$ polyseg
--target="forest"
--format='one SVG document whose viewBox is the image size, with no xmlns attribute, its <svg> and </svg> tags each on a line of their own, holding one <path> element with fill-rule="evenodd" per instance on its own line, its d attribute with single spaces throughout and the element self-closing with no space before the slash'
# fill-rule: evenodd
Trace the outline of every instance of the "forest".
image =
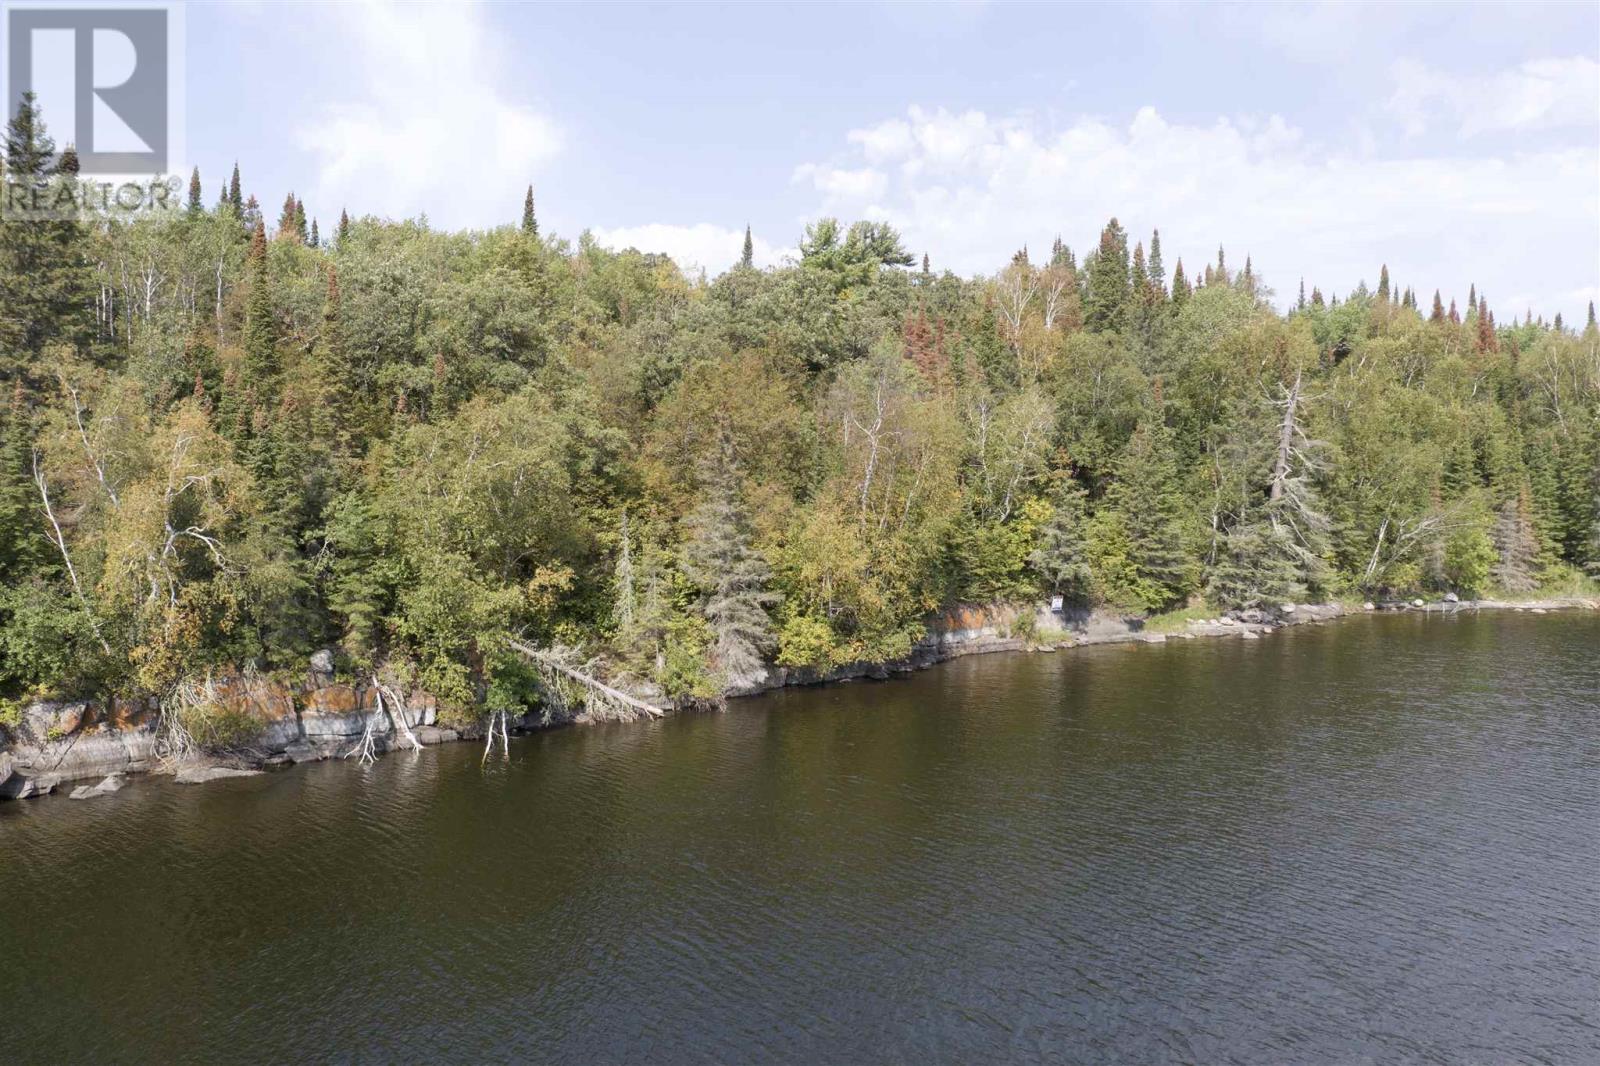
<svg viewBox="0 0 1600 1066">
<path fill-rule="evenodd" d="M 223 184 L 192 179 L 183 206 L 161 215 L 0 224 L 0 709 L 45 696 L 160 695 L 213 670 L 299 671 L 323 647 L 348 671 L 384 669 L 426 689 L 463 719 L 533 701 L 538 680 L 507 639 L 570 650 L 614 679 L 680 698 L 711 699 L 772 663 L 820 668 L 903 657 L 941 606 L 1050 598 L 1130 615 L 1454 592 L 1464 597 L 1587 587 L 1600 573 L 1600 338 L 1592 303 L 1582 324 L 1551 321 L 1389 276 L 1336 295 L 1301 283 L 1282 314 L 1255 263 L 1164 261 L 1160 233 L 1130 234 L 1112 218 L 1092 248 L 1021 248 L 989 276 L 958 277 L 878 221 L 808 224 L 792 261 L 758 270 L 748 234 L 742 261 L 716 278 L 687 274 L 668 258 L 540 232 L 532 188 L 499 229 L 464 233 L 359 215 L 359 205 L 318 205 L 340 219 L 321 234 L 294 192 L 265 209 L 235 170 Z M 35 109 L 26 103 L 6 129 L 5 181 L 49 189 L 78 180 L 72 152 L 57 154 Z M 1070 220 L 1039 219 L 1043 240 Z"/>
</svg>

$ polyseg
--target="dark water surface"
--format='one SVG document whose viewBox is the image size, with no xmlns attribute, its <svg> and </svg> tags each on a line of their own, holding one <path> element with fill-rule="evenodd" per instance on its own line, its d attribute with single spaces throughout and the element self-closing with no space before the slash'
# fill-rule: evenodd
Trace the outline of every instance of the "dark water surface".
<svg viewBox="0 0 1600 1066">
<path fill-rule="evenodd" d="M 148 779 L 95 802 L 39 800 L 0 805 L 0 1059 L 10 1062 L 344 1061 L 795 1062 L 1600 1063 L 1600 616 L 1499 614 L 1465 618 L 1383 617 L 1287 631 L 1265 638 L 968 658 L 901 681 L 791 691 L 735 704 L 730 713 L 547 734 L 513 742 L 510 757 L 480 768 L 476 745 L 388 757 L 370 769 L 331 764 L 190 788 Z"/>
</svg>

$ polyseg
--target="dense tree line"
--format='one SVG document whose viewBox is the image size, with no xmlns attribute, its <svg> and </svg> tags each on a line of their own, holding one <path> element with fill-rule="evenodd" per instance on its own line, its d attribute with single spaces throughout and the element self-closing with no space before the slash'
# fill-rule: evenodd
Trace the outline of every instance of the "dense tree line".
<svg viewBox="0 0 1600 1066">
<path fill-rule="evenodd" d="M 531 192 L 502 229 L 464 234 L 346 214 L 326 241 L 292 192 L 272 225 L 235 171 L 209 207 L 197 172 L 177 217 L 0 224 L 0 371 L 8 382 L 0 439 L 0 695 L 164 692 L 184 678 L 233 663 L 297 668 L 314 648 L 337 646 L 349 666 L 402 669 L 461 711 L 523 704 L 531 681 L 503 643 L 508 633 L 606 655 L 612 673 L 654 682 L 671 694 L 711 694 L 766 662 L 823 665 L 903 655 L 940 605 L 1061 595 L 1082 604 L 1154 613 L 1206 598 L 1215 608 L 1431 590 L 1522 592 L 1600 570 L 1600 332 L 1528 319 L 1496 321 L 1486 294 L 1420 303 L 1387 275 L 1338 299 L 1303 289 L 1288 315 L 1275 312 L 1253 263 L 1163 264 L 1159 234 L 1138 241 L 1113 220 L 1082 259 L 1059 242 L 1039 261 L 1023 250 L 993 276 L 964 279 L 912 258 L 889 226 L 824 219 L 807 228 L 796 262 L 757 270 L 748 236 L 740 264 L 713 280 L 687 276 L 667 258 L 541 233 Z M 6 179 L 47 184 L 75 180 L 28 106 L 7 130 Z"/>
</svg>

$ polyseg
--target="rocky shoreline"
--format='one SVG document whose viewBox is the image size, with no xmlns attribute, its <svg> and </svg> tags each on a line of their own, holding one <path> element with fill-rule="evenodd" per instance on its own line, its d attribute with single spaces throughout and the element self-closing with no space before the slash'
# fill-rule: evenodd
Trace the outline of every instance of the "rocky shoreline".
<svg viewBox="0 0 1600 1066">
<path fill-rule="evenodd" d="M 437 701 L 424 692 L 380 691 L 376 683 L 336 680 L 323 657 L 299 684 L 242 675 L 215 681 L 210 694 L 238 721 L 248 722 L 256 735 L 247 746 L 227 756 L 177 761 L 166 751 L 158 728 L 159 708 L 152 702 L 41 702 L 25 708 L 17 725 L 0 729 L 0 799 L 39 797 L 72 782 L 91 781 L 71 789 L 71 799 L 86 799 L 116 793 L 128 774 L 171 772 L 178 783 L 195 784 L 301 763 L 343 757 L 370 736 L 374 755 L 408 745 L 407 732 L 422 746 L 481 737 L 480 727 L 452 728 L 439 721 Z M 905 658 L 888 662 L 851 664 L 827 671 L 778 667 L 728 692 L 738 699 L 785 687 L 894 677 L 966 655 L 1016 651 L 1047 652 L 1094 645 L 1230 637 L 1254 641 L 1283 626 L 1322 623 L 1348 615 L 1392 610 L 1445 614 L 1486 610 L 1508 610 L 1535 613 L 1576 609 L 1600 610 L 1600 599 L 1564 598 L 1524 601 L 1407 601 L 1350 607 L 1342 604 L 1283 605 L 1277 609 L 1192 620 L 1179 629 L 1150 630 L 1143 619 L 1098 612 L 1055 615 L 1046 610 L 1011 606 L 964 607 L 947 610 L 931 621 L 928 634 Z M 599 719 L 584 713 L 563 715 L 541 708 L 512 722 L 513 731 L 527 732 Z"/>
</svg>

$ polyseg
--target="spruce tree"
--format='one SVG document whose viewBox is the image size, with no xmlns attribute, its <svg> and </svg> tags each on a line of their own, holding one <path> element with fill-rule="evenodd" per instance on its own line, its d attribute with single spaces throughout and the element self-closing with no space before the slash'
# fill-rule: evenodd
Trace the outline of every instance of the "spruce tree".
<svg viewBox="0 0 1600 1066">
<path fill-rule="evenodd" d="M 0 222 L 0 379 L 37 372 L 38 358 L 46 344 L 63 342 L 74 345 L 86 343 L 90 327 L 89 307 L 93 290 L 86 249 L 87 237 L 80 222 L 70 219 L 14 219 Z M 24 93 L 7 127 L 4 142 L 4 168 L 9 196 L 18 187 L 37 191 L 44 207 L 55 203 L 60 183 L 71 180 L 72 156 L 64 156 L 65 174 L 55 161 L 55 146 L 41 119 L 33 93 Z"/>
<path fill-rule="evenodd" d="M 21 378 L 14 382 L 8 410 L 0 424 L 0 584 L 11 586 L 36 569 L 43 558 L 44 542 L 40 529 L 36 490 L 31 479 L 31 428 Z"/>
<path fill-rule="evenodd" d="M 684 572 L 701 592 L 700 611 L 715 635 L 711 665 L 726 686 L 743 684 L 758 677 L 763 665 L 762 652 L 773 644 L 768 608 L 778 603 L 779 597 L 769 589 L 770 571 L 765 561 L 750 545 L 749 524 L 730 435 L 724 430 L 712 452 L 701 461 L 699 472 L 701 503 L 683 520 L 686 539 L 683 555 Z"/>
<path fill-rule="evenodd" d="M 1149 282 L 1153 291 L 1154 302 L 1163 302 L 1167 295 L 1165 285 L 1165 275 L 1160 240 L 1159 229 L 1153 230 L 1148 259 L 1148 268 Z"/>
<path fill-rule="evenodd" d="M 199 170 L 197 166 L 192 169 L 188 190 L 188 212 L 192 215 L 199 215 L 203 210 L 203 195 Z"/>
<path fill-rule="evenodd" d="M 1429 321 L 1436 324 L 1442 324 L 1445 320 L 1445 312 L 1441 297 L 1440 291 L 1436 288 L 1433 298 L 1433 303 L 1431 312 L 1429 317 Z"/>
<path fill-rule="evenodd" d="M 1193 588 L 1195 563 L 1190 551 L 1186 520 L 1188 509 L 1181 486 L 1173 434 L 1160 417 L 1152 414 L 1141 421 L 1116 464 L 1115 478 L 1107 496 L 1107 504 L 1119 514 L 1130 538 L 1129 557 L 1139 582 L 1144 605 L 1154 610 L 1172 606 Z"/>
<path fill-rule="evenodd" d="M 535 210 L 533 190 L 531 184 L 527 188 L 523 209 L 521 225 L 521 232 L 530 237 L 538 237 L 538 227 Z"/>
<path fill-rule="evenodd" d="M 1113 217 L 1102 231 L 1099 245 L 1088 269 L 1088 297 L 1085 316 L 1085 327 L 1095 331 L 1117 330 L 1123 326 L 1129 297 L 1129 254 L 1125 233 L 1117 220 Z"/>
<path fill-rule="evenodd" d="M 1174 272 L 1171 290 L 1171 296 L 1174 308 L 1181 307 L 1189 298 L 1191 294 L 1191 287 L 1185 275 L 1181 256 L 1177 261 Z"/>
<path fill-rule="evenodd" d="M 276 328 L 264 226 L 258 219 L 247 256 L 246 271 L 249 283 L 243 341 L 244 352 L 242 386 L 253 392 L 258 402 L 265 402 L 275 398 L 279 371 Z"/>
<path fill-rule="evenodd" d="M 295 236 L 299 243 L 303 245 L 309 241 L 309 234 L 307 226 L 307 215 L 302 201 L 297 196 L 294 203 L 293 220 Z"/>
<path fill-rule="evenodd" d="M 346 209 L 341 209 L 341 213 L 336 235 L 338 243 L 342 247 L 350 233 L 351 223 Z"/>
<path fill-rule="evenodd" d="M 1586 325 L 1586 332 L 1597 329 L 1596 307 L 1595 303 L 1592 299 L 1588 304 L 1588 309 Z"/>
<path fill-rule="evenodd" d="M 320 238 L 316 219 L 312 219 L 310 225 L 309 246 L 313 248 L 320 247 Z"/>
<path fill-rule="evenodd" d="M 1224 534 L 1207 582 L 1207 595 L 1214 603 L 1231 608 L 1257 608 L 1299 599 L 1303 596 L 1306 587 L 1301 583 L 1288 530 L 1261 517 L 1239 522 Z"/>
<path fill-rule="evenodd" d="M 1062 473 L 1052 503 L 1052 514 L 1037 531 L 1037 544 L 1028 561 L 1049 591 L 1077 603 L 1087 602 L 1093 584 L 1085 534 L 1087 493 L 1074 476 Z"/>
<path fill-rule="evenodd" d="M 228 187 L 228 200 L 236 212 L 242 214 L 244 210 L 244 202 L 240 177 L 239 164 L 235 161 Z"/>
<path fill-rule="evenodd" d="M 744 269 L 752 269 L 754 253 L 751 227 L 747 223 L 739 265 Z"/>
<path fill-rule="evenodd" d="M 1380 271 L 1380 276 L 1376 296 L 1379 303 L 1386 305 L 1390 303 L 1391 297 L 1391 284 L 1389 272 L 1386 264 L 1382 264 Z"/>
<path fill-rule="evenodd" d="M 1541 546 L 1533 518 L 1532 493 L 1525 479 L 1516 495 L 1502 503 L 1493 526 L 1491 535 L 1498 558 L 1492 570 L 1493 579 L 1500 588 L 1509 593 L 1524 593 L 1532 591 L 1538 587 L 1537 569 Z"/>
</svg>

